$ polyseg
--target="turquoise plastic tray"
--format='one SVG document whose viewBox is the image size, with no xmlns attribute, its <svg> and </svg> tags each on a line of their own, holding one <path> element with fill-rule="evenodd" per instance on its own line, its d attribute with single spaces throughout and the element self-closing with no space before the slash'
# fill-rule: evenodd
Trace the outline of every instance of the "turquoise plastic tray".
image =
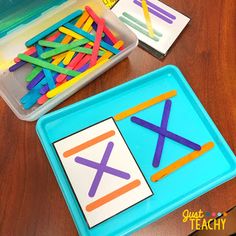
<svg viewBox="0 0 236 236">
<path fill-rule="evenodd" d="M 170 65 L 160 69 L 117 87 L 42 117 L 37 124 L 37 132 L 47 155 L 49 161 L 56 177 L 80 235 L 126 235 L 158 219 L 230 179 L 236 175 L 236 161 L 233 153 L 185 79 L 179 69 Z M 210 141 L 214 141 L 215 147 L 207 153 L 184 166 L 156 183 L 150 181 L 151 175 L 192 151 L 188 148 L 166 138 L 160 166 L 156 169 L 151 165 L 158 135 L 130 122 L 130 117 L 116 123 L 117 124 L 151 188 L 154 195 L 92 228 L 89 229 L 81 211 L 53 146 L 54 142 L 101 121 L 146 100 L 171 90 L 177 90 L 177 96 L 171 98 L 172 106 L 168 126 L 168 130 L 183 136 L 201 145 Z M 136 114 L 137 116 L 160 126 L 164 103 L 161 102 Z"/>
</svg>

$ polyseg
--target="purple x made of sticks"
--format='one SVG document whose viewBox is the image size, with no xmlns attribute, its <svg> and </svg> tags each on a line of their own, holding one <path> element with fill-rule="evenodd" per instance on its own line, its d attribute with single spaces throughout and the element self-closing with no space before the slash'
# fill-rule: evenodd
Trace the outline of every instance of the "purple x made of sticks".
<svg viewBox="0 0 236 236">
<path fill-rule="evenodd" d="M 139 118 L 135 116 L 131 117 L 131 121 L 137 124 L 155 132 L 159 134 L 153 161 L 153 165 L 154 167 L 158 167 L 159 166 L 162 153 L 164 145 L 164 142 L 166 137 L 171 139 L 190 148 L 194 150 L 200 150 L 201 146 L 185 138 L 171 132 L 167 130 L 168 121 L 170 113 L 171 107 L 171 100 L 167 100 L 165 103 L 164 110 L 162 118 L 161 127 L 160 127 L 149 122 Z"/>
<path fill-rule="evenodd" d="M 114 143 L 113 142 L 109 142 L 104 153 L 101 163 L 99 163 L 85 159 L 81 157 L 77 157 L 75 158 L 75 162 L 89 167 L 97 170 L 95 177 L 88 193 L 89 197 L 94 197 L 102 178 L 103 174 L 106 173 L 125 179 L 130 179 L 130 174 L 127 173 L 117 169 L 107 166 L 107 164 L 113 148 L 114 147 Z"/>
</svg>

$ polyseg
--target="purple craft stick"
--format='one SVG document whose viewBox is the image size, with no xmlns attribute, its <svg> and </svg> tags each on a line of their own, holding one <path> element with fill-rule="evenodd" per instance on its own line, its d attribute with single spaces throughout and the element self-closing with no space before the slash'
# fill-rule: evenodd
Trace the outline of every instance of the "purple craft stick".
<svg viewBox="0 0 236 236">
<path fill-rule="evenodd" d="M 153 167 L 157 167 L 159 166 L 162 153 L 164 145 L 165 140 L 165 136 L 161 134 L 160 133 L 158 139 L 154 156 L 153 163 Z M 163 115 L 161 124 L 161 128 L 166 131 L 167 131 L 168 120 L 169 118 L 171 106 L 171 100 L 167 100 L 165 103 Z"/>
<path fill-rule="evenodd" d="M 109 174 L 114 175 L 121 178 L 125 179 L 129 179 L 130 177 L 131 176 L 127 173 L 111 167 L 107 166 L 104 167 L 104 172 L 108 173 Z M 100 164 L 83 158 L 81 157 L 76 157 L 75 159 L 75 163 L 76 162 L 80 164 L 85 165 L 94 169 L 98 169 L 100 168 Z"/>
<path fill-rule="evenodd" d="M 33 80 L 31 81 L 30 82 L 27 86 L 28 91 L 29 90 L 32 90 L 43 78 L 44 80 L 44 74 L 42 70 L 41 72 L 37 74 Z"/>
<path fill-rule="evenodd" d="M 40 90 L 40 94 L 42 95 L 46 94 L 49 90 L 49 87 L 47 83 L 46 85 L 41 88 Z M 53 77 L 55 84 L 56 82 L 56 78 L 58 77 L 59 73 L 56 73 Z"/>
<path fill-rule="evenodd" d="M 188 147 L 194 150 L 201 150 L 201 146 L 193 142 L 182 137 L 164 129 L 146 121 L 137 117 L 133 116 L 132 118 L 131 116 L 131 121 L 146 128 L 151 130 L 155 132 L 163 135 L 166 137 L 171 139 Z"/>
<path fill-rule="evenodd" d="M 26 64 L 27 64 L 27 62 L 20 60 L 20 61 L 11 66 L 9 69 L 10 72 L 14 72 L 15 71 Z M 34 57 L 37 57 L 38 56 L 37 52 L 34 53 L 30 56 Z"/>
<path fill-rule="evenodd" d="M 121 178 L 127 179 L 131 178 L 129 174 L 113 168 L 107 166 L 107 163 L 111 154 L 114 144 L 113 142 L 109 142 L 107 146 L 101 162 L 100 164 L 99 164 L 95 162 L 91 161 L 78 157 L 74 158 L 76 162 L 87 166 L 93 168 L 97 169 L 97 172 L 94 179 L 89 191 L 88 195 L 91 197 L 94 197 L 96 193 L 98 187 L 104 172 L 106 172 L 110 174 L 115 175 Z"/>
<path fill-rule="evenodd" d="M 147 5 L 151 7 L 161 13 L 174 20 L 176 19 L 176 17 L 162 8 L 159 7 L 155 4 L 147 0 L 146 3 L 147 1 Z"/>
<path fill-rule="evenodd" d="M 174 22 L 165 16 L 161 14 L 149 7 L 148 8 L 149 12 L 160 18 L 164 21 L 170 24 L 171 24 L 173 23 Z M 142 7 L 142 3 L 137 0 L 134 0 L 134 3 L 139 6 Z"/>
</svg>

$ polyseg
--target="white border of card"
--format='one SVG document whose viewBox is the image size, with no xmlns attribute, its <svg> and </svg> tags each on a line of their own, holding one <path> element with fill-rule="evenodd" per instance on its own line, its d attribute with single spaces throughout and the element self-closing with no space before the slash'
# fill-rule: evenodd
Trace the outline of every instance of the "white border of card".
<svg viewBox="0 0 236 236">
<path fill-rule="evenodd" d="M 153 193 L 149 186 L 117 126 L 113 118 L 109 118 L 54 143 L 55 148 L 81 209 L 90 228 L 95 226 L 130 207 L 153 195 Z"/>
<path fill-rule="evenodd" d="M 166 55 L 169 49 L 186 26 L 190 20 L 189 18 L 168 6 L 161 2 L 157 0 L 147 0 L 147 3 L 154 33 L 154 39 L 149 36 L 144 15 L 143 10 L 141 3 L 142 0 L 120 0 L 116 4 L 112 9 L 112 11 L 133 31 L 137 35 L 138 39 L 147 45 L 161 53 L 162 55 Z M 134 29 L 138 27 L 144 32 L 142 33 L 138 29 Z"/>
</svg>

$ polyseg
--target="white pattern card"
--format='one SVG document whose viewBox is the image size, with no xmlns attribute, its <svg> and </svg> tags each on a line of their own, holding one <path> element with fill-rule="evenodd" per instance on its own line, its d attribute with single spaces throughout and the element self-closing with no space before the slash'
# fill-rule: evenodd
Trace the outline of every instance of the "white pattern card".
<svg viewBox="0 0 236 236">
<path fill-rule="evenodd" d="M 149 47 L 157 51 L 164 56 L 166 55 L 169 49 L 186 26 L 190 20 L 189 18 L 168 6 L 161 2 L 157 0 L 147 0 L 147 5 L 154 33 L 154 38 L 149 36 L 148 29 L 142 6 L 142 0 L 120 0 L 111 10 L 120 18 L 120 20 L 124 23 L 135 33 L 140 41 Z"/>
<path fill-rule="evenodd" d="M 77 199 L 81 209 L 90 228 L 91 228 L 145 199 L 149 197 L 153 194 L 141 171 L 113 119 L 110 118 L 67 137 L 54 143 L 54 146 L 73 190 Z"/>
</svg>

